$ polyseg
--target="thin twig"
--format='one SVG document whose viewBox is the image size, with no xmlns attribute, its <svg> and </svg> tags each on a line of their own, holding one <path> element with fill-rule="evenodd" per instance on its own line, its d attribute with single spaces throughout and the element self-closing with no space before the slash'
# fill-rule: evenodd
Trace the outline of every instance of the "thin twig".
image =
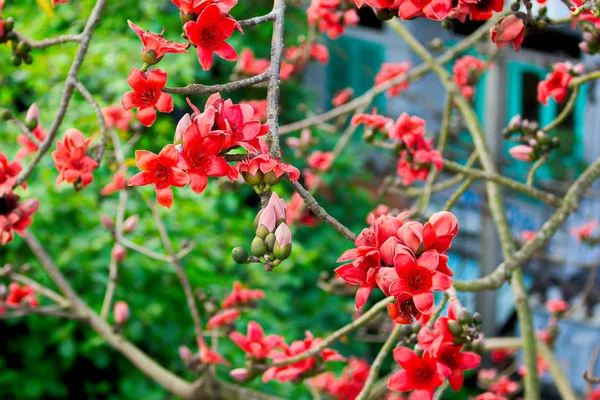
<svg viewBox="0 0 600 400">
<path fill-rule="evenodd" d="M 264 23 L 264 22 L 273 21 L 275 20 L 277 14 L 272 11 L 271 12 L 262 16 L 255 17 L 243 20 L 238 21 L 238 24 L 242 27 L 249 27 L 258 25 Z"/>
<path fill-rule="evenodd" d="M 540 169 L 547 160 L 548 157 L 549 156 L 545 155 L 541 157 L 531 166 L 527 176 L 526 183 L 528 187 L 533 187 L 536 172 Z"/>
<path fill-rule="evenodd" d="M 81 42 L 83 36 L 85 32 L 81 34 L 75 35 L 63 35 L 53 38 L 46 39 L 38 41 L 30 38 L 13 29 L 12 32 L 18 37 L 18 41 L 22 41 L 28 44 L 31 48 L 36 49 L 41 49 L 64 43 L 77 42 Z"/>
<path fill-rule="evenodd" d="M 255 85 L 267 81 L 269 78 L 269 71 L 265 72 L 255 76 L 227 83 L 214 85 L 192 84 L 183 87 L 175 88 L 165 88 L 161 90 L 166 93 L 189 95 L 198 94 L 210 94 L 220 92 L 231 92 L 243 88 Z"/>
<path fill-rule="evenodd" d="M 72 83 L 78 91 L 92 107 L 96 115 L 99 124 L 100 130 L 100 139 L 96 153 L 94 157 L 94 160 L 99 163 L 102 159 L 107 143 L 107 129 L 105 120 L 104 116 L 100 107 L 92 95 L 82 83 L 74 79 L 71 83 Z"/>
<path fill-rule="evenodd" d="M 11 120 L 12 123 L 17 126 L 21 133 L 24 135 L 31 141 L 36 145 L 39 146 L 41 142 L 40 141 L 29 129 L 24 123 L 14 116 Z"/>
</svg>

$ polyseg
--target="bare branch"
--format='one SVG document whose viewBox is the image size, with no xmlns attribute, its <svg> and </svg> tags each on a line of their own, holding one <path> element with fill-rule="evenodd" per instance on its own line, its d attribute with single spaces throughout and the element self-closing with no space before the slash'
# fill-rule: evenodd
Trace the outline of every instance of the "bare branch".
<svg viewBox="0 0 600 400">
<path fill-rule="evenodd" d="M 231 92 L 243 88 L 255 85 L 269 80 L 269 71 L 251 77 L 223 84 L 212 85 L 194 84 L 190 84 L 184 87 L 176 88 L 165 88 L 161 91 L 167 93 L 188 95 L 201 94 L 210 94 L 220 92 Z"/>
<path fill-rule="evenodd" d="M 83 34 L 75 35 L 63 35 L 53 38 L 46 39 L 39 41 L 30 38 L 13 29 L 12 32 L 18 37 L 18 41 L 22 41 L 28 44 L 31 48 L 36 49 L 41 49 L 49 47 L 60 44 L 74 42 L 81 42 L 82 40 Z"/>
<path fill-rule="evenodd" d="M 284 44 L 283 39 L 285 4 L 285 0 L 274 0 L 273 10 L 272 12 L 275 16 L 271 46 L 271 51 L 267 99 L 268 103 L 267 110 L 267 115 L 270 128 L 269 139 L 270 154 L 276 158 L 280 157 L 279 132 L 279 117 L 278 119 L 279 107 L 280 75 Z"/>
<path fill-rule="evenodd" d="M 94 98 L 84 85 L 80 82 L 74 80 L 71 82 L 79 92 L 86 100 L 92 107 L 96 115 L 100 128 L 100 132 L 101 136 L 97 151 L 94 160 L 99 163 L 100 163 L 106 147 L 107 143 L 107 129 L 105 120 L 102 112 L 100 107 Z"/>
</svg>

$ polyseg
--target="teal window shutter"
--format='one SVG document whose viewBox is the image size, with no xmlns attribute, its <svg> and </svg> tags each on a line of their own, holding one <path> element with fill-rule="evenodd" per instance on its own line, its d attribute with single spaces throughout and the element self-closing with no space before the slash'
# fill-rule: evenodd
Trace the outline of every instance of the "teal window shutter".
<svg viewBox="0 0 600 400">
<path fill-rule="evenodd" d="M 343 36 L 334 41 L 330 40 L 328 44 L 330 52 L 330 61 L 327 67 L 327 81 L 328 103 L 330 103 L 337 91 L 350 87 L 354 90 L 355 96 L 363 94 L 373 86 L 375 77 L 385 59 L 385 48 L 382 44 L 352 37 Z M 385 95 L 379 95 L 373 103 L 373 106 L 378 108 L 379 112 L 384 112 L 386 103 Z"/>
</svg>

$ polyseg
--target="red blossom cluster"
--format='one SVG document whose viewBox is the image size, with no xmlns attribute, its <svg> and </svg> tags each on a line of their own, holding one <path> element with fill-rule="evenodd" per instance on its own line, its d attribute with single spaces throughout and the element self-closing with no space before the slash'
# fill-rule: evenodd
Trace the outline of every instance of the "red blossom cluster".
<svg viewBox="0 0 600 400">
<path fill-rule="evenodd" d="M 331 102 L 334 107 L 337 107 L 347 103 L 350 101 L 354 94 L 354 90 L 351 88 L 345 88 L 344 90 L 338 91 L 334 97 Z"/>
<path fill-rule="evenodd" d="M 0 299 L 0 314 L 5 313 L 7 308 L 1 306 L 4 305 L 11 308 L 20 307 L 18 306 L 39 307 L 39 302 L 32 287 L 25 285 L 21 285 L 16 282 L 12 282 L 8 287 L 8 292 L 4 300 Z"/>
<path fill-rule="evenodd" d="M 382 135 L 384 139 L 391 139 L 400 151 L 400 157 L 397 166 L 397 174 L 402 177 L 404 185 L 410 185 L 417 180 L 426 180 L 432 165 L 440 171 L 443 166 L 443 160 L 440 152 L 434 149 L 433 140 L 424 138 L 426 121 L 416 116 L 410 116 L 406 113 L 403 113 L 394 124 L 391 119 L 375 114 L 358 114 L 353 117 L 352 122 L 354 125 L 363 124 Z"/>
<path fill-rule="evenodd" d="M 493 12 L 502 12 L 503 0 L 461 0 L 454 2 L 451 0 L 354 0 L 355 4 L 359 7 L 366 5 L 373 7 L 379 17 L 383 19 L 390 19 L 397 15 L 404 20 L 422 17 L 439 21 L 449 18 L 454 18 L 459 19 L 463 23 L 468 16 L 472 20 L 488 20 L 493 16 Z"/>
<path fill-rule="evenodd" d="M 345 32 L 345 26 L 354 26 L 359 22 L 359 18 L 356 9 L 352 8 L 348 0 L 313 0 L 307 11 L 308 21 L 311 25 L 317 25 L 319 31 L 327 34 L 332 40 Z"/>
<path fill-rule="evenodd" d="M 83 189 L 93 181 L 93 172 L 98 167 L 98 163 L 94 159 L 87 155 L 92 138 L 86 139 L 82 133 L 76 129 L 72 128 L 66 131 L 62 142 L 57 140 L 56 149 L 52 154 L 56 167 L 59 173 L 56 183 L 58 187 L 63 181 L 71 184 L 75 184 L 76 188 Z"/>
<path fill-rule="evenodd" d="M 425 225 L 407 218 L 411 212 L 404 212 L 395 217 L 382 216 L 375 220 L 372 226 L 363 230 L 355 242 L 356 248 L 346 251 L 337 262 L 353 261 L 334 270 L 347 283 L 359 286 L 356 296 L 356 310 L 362 309 L 374 288 L 380 288 L 386 295 L 395 297 L 395 302 L 388 305 L 388 312 L 394 323 L 409 324 L 423 315 L 431 314 L 434 303 L 433 291 L 445 291 L 453 285 L 452 277 L 453 273 L 447 265 L 448 257 L 445 253 L 450 247 L 458 228 L 458 222 L 455 216 L 448 212 L 440 212 L 433 215 Z"/>
<path fill-rule="evenodd" d="M 130 186 L 154 185 L 159 203 L 164 206 L 170 208 L 173 202 L 172 187 L 183 187 L 189 184 L 195 193 L 201 193 L 206 189 L 209 177 L 222 177 L 227 176 L 232 180 L 237 178 L 241 173 L 247 181 L 251 180 L 255 186 L 264 180 L 273 185 L 286 173 L 290 172 L 290 179 L 297 180 L 300 172 L 295 168 L 270 155 L 265 141 L 259 138 L 269 132 L 268 124 L 263 124 L 255 115 L 254 109 L 249 104 L 234 104 L 230 99 L 224 100 L 218 93 L 209 97 L 202 112 L 190 102 L 194 111 L 191 115 L 186 114 L 178 123 L 173 144 L 166 145 L 158 155 L 144 150 L 136 150 L 136 164 L 142 171 L 128 180 Z M 223 157 L 228 151 L 241 146 L 250 152 L 247 160 L 243 160 L 232 166 Z"/>
<path fill-rule="evenodd" d="M 598 222 L 595 220 L 591 220 L 583 225 L 577 227 L 573 227 L 569 229 L 569 233 L 575 237 L 580 243 L 589 239 L 590 239 L 592 234 L 598 225 Z"/>
<path fill-rule="evenodd" d="M 486 63 L 482 60 L 472 56 L 467 55 L 457 59 L 453 67 L 453 80 L 460 90 L 464 97 L 468 100 L 472 100 L 475 93 L 475 86 L 486 67 Z"/>
<path fill-rule="evenodd" d="M 375 78 L 375 85 L 381 85 L 393 79 L 404 77 L 403 81 L 391 87 L 386 93 L 391 97 L 393 97 L 398 95 L 409 87 L 409 83 L 406 78 L 406 74 L 412 66 L 412 63 L 408 62 L 404 62 L 400 63 L 383 63 Z"/>
<path fill-rule="evenodd" d="M 338 400 L 353 400 L 359 395 L 369 375 L 370 367 L 366 360 L 353 357 L 350 357 L 346 366 L 342 371 L 338 378 L 333 372 L 326 372 L 310 380 L 310 385 L 315 388 Z"/>
<path fill-rule="evenodd" d="M 553 71 L 547 74 L 544 80 L 539 82 L 537 90 L 537 98 L 540 103 L 547 105 L 550 98 L 553 98 L 555 101 L 560 103 L 566 100 L 569 85 L 573 77 L 580 75 L 584 72 L 584 67 L 582 63 L 574 65 L 569 62 L 563 63 L 556 63 L 553 68 Z"/>
</svg>

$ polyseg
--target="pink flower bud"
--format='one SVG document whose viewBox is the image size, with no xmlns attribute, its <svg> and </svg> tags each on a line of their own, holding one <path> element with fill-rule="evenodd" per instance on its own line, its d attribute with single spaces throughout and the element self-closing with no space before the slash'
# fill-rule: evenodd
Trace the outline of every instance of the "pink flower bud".
<svg viewBox="0 0 600 400">
<path fill-rule="evenodd" d="M 115 321 L 118 325 L 121 325 L 128 321 L 129 317 L 130 317 L 130 313 L 128 305 L 125 301 L 119 301 L 115 303 L 113 312 Z"/>
<path fill-rule="evenodd" d="M 111 254 L 112 259 L 118 263 L 122 262 L 124 259 L 126 255 L 126 251 L 124 247 L 123 246 L 119 244 L 115 244 L 113 247 Z"/>
<path fill-rule="evenodd" d="M 276 221 L 285 220 L 286 218 L 286 208 L 285 201 L 280 198 L 276 192 L 273 192 L 269 200 L 268 206 L 274 207 L 273 208 L 275 213 Z"/>
<path fill-rule="evenodd" d="M 590 32 L 583 32 L 583 38 L 586 42 L 590 42 L 593 41 L 593 34 Z"/>
<path fill-rule="evenodd" d="M 258 222 L 258 226 L 257 230 L 261 228 L 261 226 L 265 227 L 268 233 L 273 232 L 275 229 L 277 220 L 277 216 L 275 208 L 270 202 L 262 211 L 259 218 Z"/>
<path fill-rule="evenodd" d="M 112 219 L 107 215 L 102 215 L 100 221 L 103 226 L 107 229 L 112 230 L 114 227 L 114 223 Z"/>
<path fill-rule="evenodd" d="M 510 14 L 509 16 L 501 18 L 490 30 L 490 35 L 491 41 L 495 43 L 500 48 L 504 47 L 512 43 L 513 47 L 518 52 L 525 37 L 526 26 L 525 25 L 524 20 L 513 14 Z"/>
<path fill-rule="evenodd" d="M 585 71 L 585 67 L 583 63 L 577 63 L 572 69 L 572 70 L 575 74 L 580 75 L 584 73 Z"/>
<path fill-rule="evenodd" d="M 29 108 L 26 115 L 25 121 L 28 123 L 32 121 L 37 121 L 39 118 L 39 109 L 38 107 L 34 102 Z"/>
<path fill-rule="evenodd" d="M 237 368 L 230 371 L 230 376 L 235 380 L 239 382 L 242 382 L 246 380 L 250 375 L 249 371 L 247 369 L 243 368 Z"/>
<path fill-rule="evenodd" d="M 291 244 L 292 240 L 292 235 L 290 230 L 287 224 L 283 223 L 276 229 L 275 233 L 276 243 L 278 243 L 280 247 L 283 247 L 289 244 Z"/>
<path fill-rule="evenodd" d="M 532 161 L 531 160 L 531 157 L 534 151 L 532 147 L 525 145 L 517 145 L 509 150 L 510 155 L 517 160 L 528 162 Z"/>
<path fill-rule="evenodd" d="M 579 46 L 582 52 L 587 53 L 591 52 L 590 51 L 588 42 L 583 41 L 585 42 L 579 42 Z"/>
<path fill-rule="evenodd" d="M 186 361 L 190 360 L 193 356 L 192 351 L 186 346 L 182 346 L 184 345 L 180 346 L 179 346 L 178 350 L 180 358 L 184 361 Z"/>
<path fill-rule="evenodd" d="M 192 124 L 192 122 L 191 118 L 189 114 L 185 114 L 180 120 L 177 125 L 176 127 L 176 131 L 174 139 L 174 143 L 175 145 L 182 144 L 183 138 L 183 134 L 188 126 Z"/>
<path fill-rule="evenodd" d="M 139 215 L 136 214 L 131 216 L 124 221 L 123 225 L 123 229 L 124 233 L 129 233 L 133 231 L 136 227 L 139 220 Z"/>
<path fill-rule="evenodd" d="M 416 221 L 409 221 L 398 229 L 397 235 L 401 242 L 409 248 L 414 252 L 418 250 L 422 243 L 422 239 L 423 225 Z"/>
</svg>

